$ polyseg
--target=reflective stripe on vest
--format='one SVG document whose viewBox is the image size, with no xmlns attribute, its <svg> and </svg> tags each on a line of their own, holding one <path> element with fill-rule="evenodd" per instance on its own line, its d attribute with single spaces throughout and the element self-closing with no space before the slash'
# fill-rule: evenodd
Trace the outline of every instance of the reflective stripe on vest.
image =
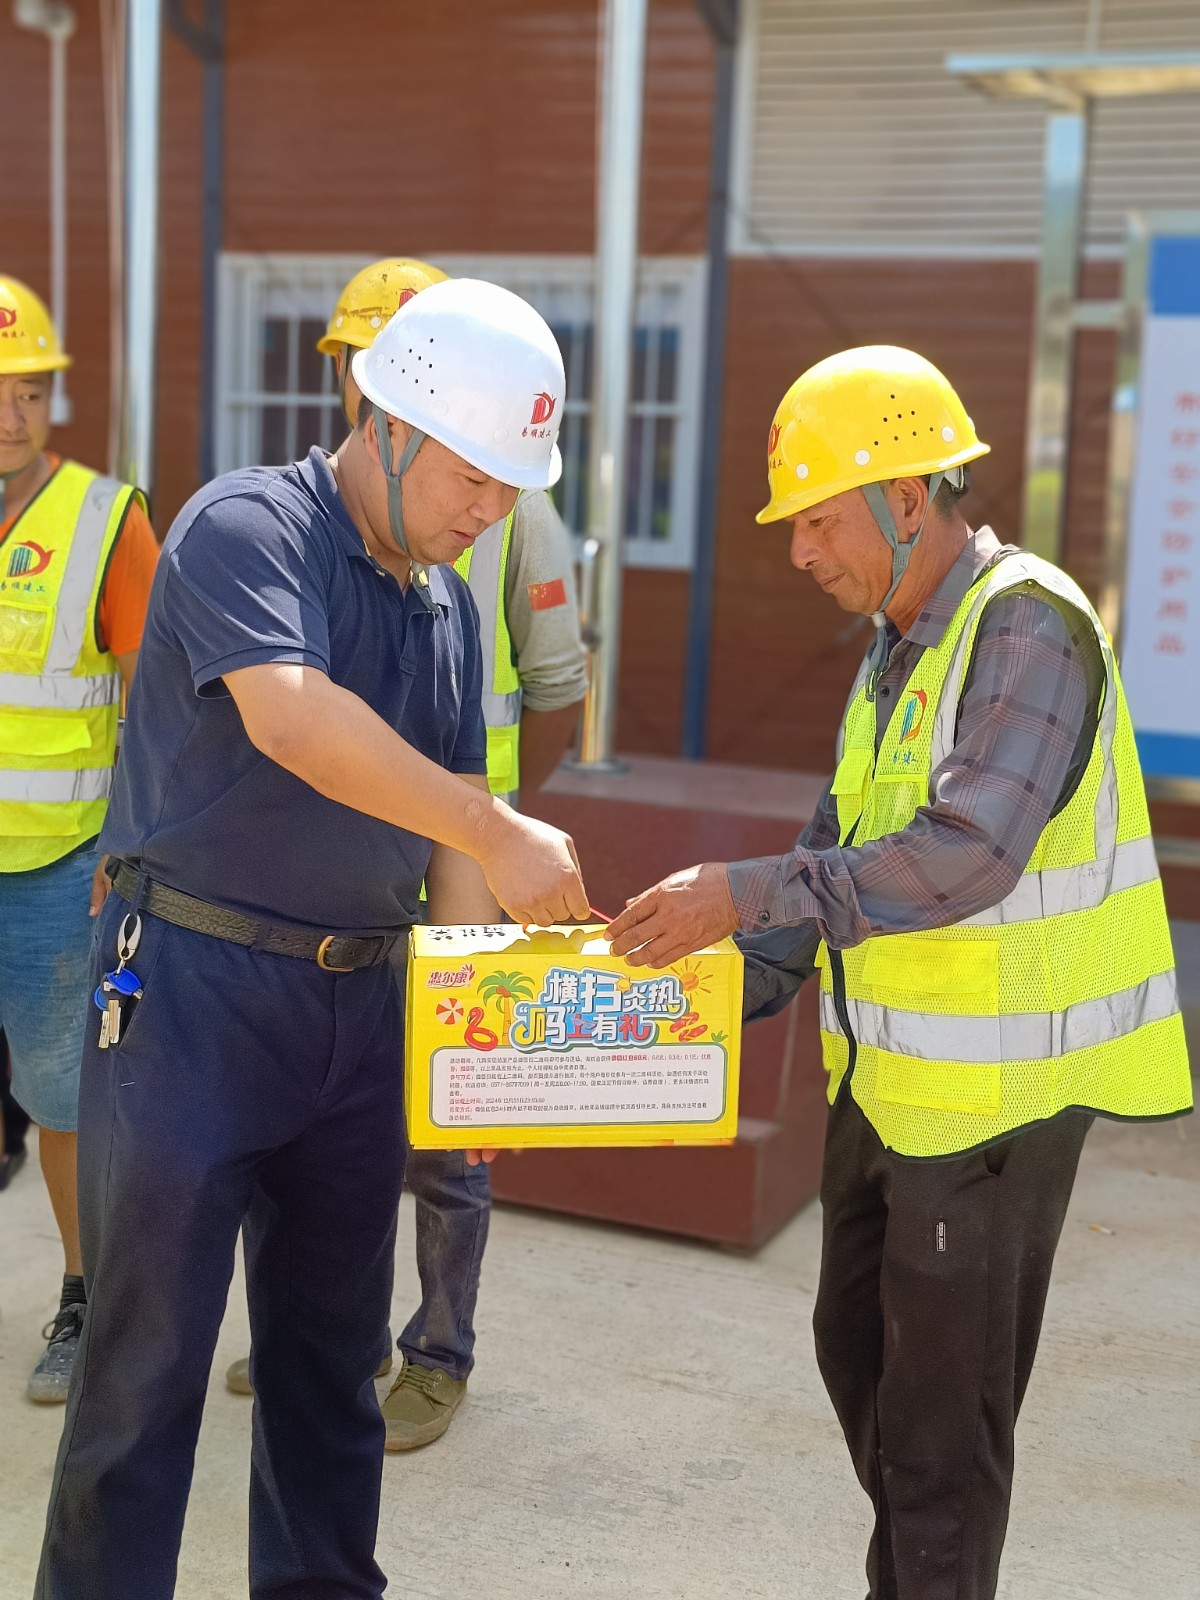
<svg viewBox="0 0 1200 1600">
<path fill-rule="evenodd" d="M 516 512 L 516 506 L 504 523 L 484 531 L 454 564 L 457 572 L 467 583 L 479 611 L 481 652 L 484 670 L 482 705 L 487 732 L 487 759 L 490 792 L 508 800 L 519 788 L 519 729 L 522 699 L 507 620 L 505 590 L 507 567 Z"/>
<path fill-rule="evenodd" d="M 107 768 L 17 771 L 0 771 L 0 800 L 22 804 L 39 803 L 57 804 L 107 799 L 111 785 L 111 766 Z"/>
<path fill-rule="evenodd" d="M 910 1157 L 936 1157 L 962 1152 L 1074 1106 L 1131 1118 L 1174 1115 L 1190 1106 L 1191 1092 L 1169 932 L 1132 730 L 1111 646 L 1087 599 L 1065 573 L 1021 552 L 1004 559 L 970 588 L 937 648 L 923 652 L 876 749 L 875 705 L 866 700 L 861 677 L 843 720 L 834 786 L 842 840 L 859 845 L 903 829 L 929 800 L 931 775 L 952 751 L 959 707 L 984 606 L 1005 589 L 1031 584 L 1067 602 L 1092 622 L 1107 675 L 1096 738 L 1086 769 L 1066 807 L 1047 824 L 1017 885 L 1001 903 L 946 929 L 875 938 L 833 956 L 822 951 L 821 1023 L 831 1101 L 848 1071 L 851 1092 L 886 1146 Z M 847 1037 L 834 995 L 834 967 L 839 969 Z"/>
<path fill-rule="evenodd" d="M 64 461 L 0 544 L 0 871 L 25 871 L 51 863 L 99 832 L 111 786 L 120 693 L 119 671 L 115 658 L 96 643 L 96 618 L 106 566 L 136 490 Z"/>
</svg>

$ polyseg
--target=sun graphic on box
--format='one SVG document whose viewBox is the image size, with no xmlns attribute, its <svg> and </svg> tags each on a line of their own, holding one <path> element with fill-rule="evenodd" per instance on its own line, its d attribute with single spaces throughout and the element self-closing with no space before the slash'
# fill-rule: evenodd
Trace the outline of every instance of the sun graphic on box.
<svg viewBox="0 0 1200 1600">
<path fill-rule="evenodd" d="M 683 992 L 690 1000 L 697 995 L 705 995 L 711 993 L 711 989 L 708 976 L 704 974 L 700 963 L 689 959 L 669 969 L 678 979 Z"/>
</svg>

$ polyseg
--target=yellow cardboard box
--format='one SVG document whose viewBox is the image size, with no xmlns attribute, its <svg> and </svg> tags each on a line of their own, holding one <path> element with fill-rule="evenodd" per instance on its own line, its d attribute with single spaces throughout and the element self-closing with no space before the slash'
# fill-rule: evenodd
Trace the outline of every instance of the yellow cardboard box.
<svg viewBox="0 0 1200 1600">
<path fill-rule="evenodd" d="M 742 993 L 742 957 L 730 939 L 664 969 L 632 968 L 612 954 L 599 925 L 525 931 L 513 926 L 418 926 L 410 937 L 406 1034 L 406 1102 L 409 1142 L 418 1149 L 523 1146 L 597 1146 L 719 1143 L 736 1134 Z"/>
</svg>

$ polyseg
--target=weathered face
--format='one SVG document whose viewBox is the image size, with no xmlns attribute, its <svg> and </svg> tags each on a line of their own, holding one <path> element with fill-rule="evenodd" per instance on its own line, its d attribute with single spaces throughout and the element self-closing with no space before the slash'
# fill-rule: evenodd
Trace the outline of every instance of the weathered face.
<svg viewBox="0 0 1200 1600">
<path fill-rule="evenodd" d="M 862 615 L 873 615 L 883 601 L 892 582 L 892 553 L 860 489 L 853 489 L 812 506 L 792 519 L 791 562 L 800 571 L 810 573 L 821 588 L 832 595 L 843 610 Z M 920 525 L 920 496 L 912 493 L 921 480 L 900 480 L 885 489 L 901 537 Z"/>
<path fill-rule="evenodd" d="M 23 471 L 35 461 L 47 443 L 51 429 L 50 418 L 51 376 L 46 373 L 29 375 L 0 375 L 0 474 L 7 476 Z"/>
<path fill-rule="evenodd" d="M 454 563 L 487 528 L 507 517 L 515 504 L 519 490 L 483 473 L 437 441 L 426 437 L 403 478 L 403 508 L 405 529 L 413 559 L 425 565 Z M 379 528 L 388 528 L 386 480 L 380 467 L 374 489 Z M 393 460 L 399 460 L 410 432 L 405 424 L 391 420 Z M 378 445 L 372 424 L 368 426 L 366 443 L 377 460 Z"/>
</svg>

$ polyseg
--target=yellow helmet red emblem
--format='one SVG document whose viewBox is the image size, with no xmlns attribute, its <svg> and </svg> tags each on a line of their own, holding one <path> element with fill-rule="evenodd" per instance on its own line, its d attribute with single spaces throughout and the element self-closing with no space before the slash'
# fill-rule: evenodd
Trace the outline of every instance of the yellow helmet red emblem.
<svg viewBox="0 0 1200 1600">
<path fill-rule="evenodd" d="M 360 271 L 343 288 L 324 334 L 315 347 L 322 354 L 335 355 L 341 344 L 363 349 L 369 348 L 377 334 L 396 311 L 417 293 L 435 283 L 445 281 L 447 275 L 429 263 L 411 258 L 386 258 L 375 262 Z"/>
<path fill-rule="evenodd" d="M 987 454 L 990 447 L 979 440 L 961 400 L 944 375 L 922 355 L 899 347 L 870 346 L 846 350 L 819 362 L 796 379 L 779 404 L 768 437 L 769 502 L 755 518 L 760 524 L 786 519 L 830 497 L 869 483 L 944 471 Z"/>
<path fill-rule="evenodd" d="M 62 349 L 48 308 L 31 288 L 16 278 L 0 275 L 0 375 L 17 375 L 39 373 L 65 368 L 71 364 L 71 359 Z"/>
</svg>

